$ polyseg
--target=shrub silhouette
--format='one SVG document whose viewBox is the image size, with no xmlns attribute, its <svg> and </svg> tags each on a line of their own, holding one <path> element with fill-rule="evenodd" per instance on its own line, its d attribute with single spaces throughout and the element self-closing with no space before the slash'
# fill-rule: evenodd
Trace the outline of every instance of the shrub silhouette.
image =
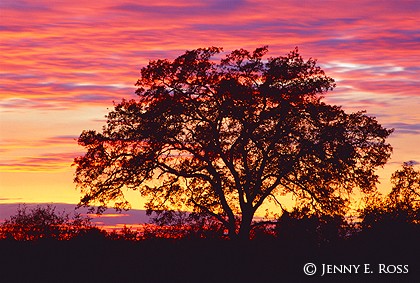
<svg viewBox="0 0 420 283">
<path fill-rule="evenodd" d="M 51 205 L 41 206 L 39 205 L 34 208 L 30 209 L 25 205 L 21 205 L 17 210 L 16 214 L 5 220 L 0 227 L 0 233 L 2 238 L 18 240 L 19 241 L 31 241 L 45 239 L 67 240 L 88 232 L 94 228 L 89 218 L 76 214 L 72 218 L 68 213 L 62 212 L 57 212 L 55 207 Z"/>
</svg>

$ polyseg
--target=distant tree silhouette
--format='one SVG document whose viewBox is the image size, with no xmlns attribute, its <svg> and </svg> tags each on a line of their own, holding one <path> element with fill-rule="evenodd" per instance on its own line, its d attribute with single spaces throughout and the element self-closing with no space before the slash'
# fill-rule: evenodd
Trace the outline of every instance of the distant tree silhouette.
<svg viewBox="0 0 420 283">
<path fill-rule="evenodd" d="M 210 215 L 199 213 L 169 210 L 165 210 L 161 211 L 153 211 L 153 213 L 150 222 L 151 225 L 146 225 L 143 234 L 144 238 L 177 238 L 200 239 L 206 238 L 209 239 L 222 239 L 226 237 L 225 232 L 225 228 L 222 223 Z"/>
<path fill-rule="evenodd" d="M 125 224 L 122 229 L 117 230 L 113 230 L 106 235 L 108 240 L 113 240 L 122 241 L 120 240 L 127 241 L 132 241 L 130 242 L 142 240 L 144 238 L 138 230 L 135 230 L 130 227 L 127 227 Z"/>
<path fill-rule="evenodd" d="M 420 171 L 415 170 L 413 162 L 405 162 L 402 166 L 402 170 L 398 170 L 391 176 L 391 181 L 393 185 L 392 189 L 388 196 L 386 201 L 388 207 L 396 209 L 400 209 L 413 212 L 412 216 L 409 217 L 415 221 L 420 221 L 419 215 L 418 215 L 420 208 Z"/>
<path fill-rule="evenodd" d="M 406 224 L 415 224 L 420 225 L 420 171 L 416 171 L 412 162 L 406 162 L 403 165 L 401 170 L 397 170 L 391 177 L 391 182 L 393 186 L 390 193 L 384 198 L 377 194 L 372 196 L 366 200 L 365 207 L 361 210 L 362 228 L 364 229 L 381 228 L 392 229 L 396 226 L 400 226 Z"/>
<path fill-rule="evenodd" d="M 279 219 L 276 228 L 276 235 L 280 240 L 292 243 L 299 243 L 304 245 L 315 246 L 330 243 L 334 243 L 349 237 L 353 229 L 352 224 L 347 221 L 343 215 L 327 215 L 313 212 L 307 207 L 303 207 L 299 208 L 295 208 L 292 212 L 285 211 Z"/>
<path fill-rule="evenodd" d="M 88 150 L 85 155 L 75 159 L 76 170 L 75 182 L 83 194 L 80 205 L 99 204 L 101 209 L 112 203 L 116 209 L 130 208 L 123 194 L 123 188 L 137 190 L 148 199 L 147 210 L 162 210 L 179 209 L 207 215 L 223 224 L 232 239 L 249 237 L 255 212 L 264 202 L 277 196 L 290 194 L 317 210 L 332 214 L 342 212 L 353 189 L 358 188 L 365 192 L 372 191 L 377 181 L 374 169 L 386 163 L 392 150 L 386 139 L 392 131 L 384 128 L 374 118 L 359 112 L 348 114 L 338 106 L 330 105 L 322 101 L 322 95 L 335 87 L 334 80 L 325 75 L 314 59 L 304 61 L 296 49 L 285 56 L 263 59 L 268 51 L 267 47 L 258 48 L 252 52 L 242 49 L 231 52 L 217 63 L 223 49 L 213 47 L 188 51 L 172 61 L 166 59 L 153 61 L 141 70 L 141 77 L 137 83 L 138 100 L 122 100 L 107 116 L 107 123 L 102 132 L 83 131 L 77 142 Z"/>
<path fill-rule="evenodd" d="M 71 218 L 69 214 L 64 212 L 56 212 L 56 208 L 53 205 L 39 206 L 29 210 L 27 206 L 23 205 L 18 208 L 17 213 L 4 221 L 0 227 L 0 233 L 3 238 L 9 239 L 13 239 L 21 241 L 30 241 L 42 239 L 48 239 L 67 240 L 87 233 L 94 228 L 89 218 L 76 214 Z"/>
</svg>

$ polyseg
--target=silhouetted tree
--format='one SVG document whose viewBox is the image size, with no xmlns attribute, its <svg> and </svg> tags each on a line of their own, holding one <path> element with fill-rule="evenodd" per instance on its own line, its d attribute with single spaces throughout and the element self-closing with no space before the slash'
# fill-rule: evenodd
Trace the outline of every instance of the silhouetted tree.
<svg viewBox="0 0 420 283">
<path fill-rule="evenodd" d="M 365 206 L 361 211 L 360 216 L 362 220 L 361 224 L 363 229 L 368 229 L 381 227 L 391 230 L 397 225 L 399 226 L 407 224 L 420 224 L 420 171 L 416 171 L 412 162 L 405 162 L 403 165 L 401 170 L 397 170 L 391 177 L 391 182 L 393 186 L 390 193 L 384 198 L 377 194 L 372 196 L 366 200 Z"/>
<path fill-rule="evenodd" d="M 44 239 L 48 239 L 67 240 L 86 233 L 91 230 L 93 226 L 89 218 L 76 214 L 72 217 L 67 213 L 63 212 L 56 212 L 56 208 L 52 205 L 38 206 L 32 209 L 29 209 L 24 205 L 18 208 L 17 213 L 4 221 L 0 227 L 0 233 L 3 238 L 13 239 L 21 241 L 26 241 Z"/>
<path fill-rule="evenodd" d="M 117 209 L 130 208 L 123 194 L 123 188 L 138 190 L 143 196 L 148 197 L 147 210 L 188 209 L 214 217 L 226 227 L 230 238 L 249 238 L 255 212 L 268 199 L 281 195 L 292 194 L 315 209 L 330 213 L 339 213 L 346 205 L 348 195 L 355 187 L 367 192 L 373 189 L 378 179 L 373 170 L 386 162 L 392 150 L 385 140 L 392 131 L 384 128 L 373 118 L 361 112 L 347 114 L 338 106 L 329 105 L 322 101 L 322 95 L 335 86 L 333 79 L 326 76 L 313 58 L 304 62 L 297 49 L 282 57 L 264 58 L 268 50 L 265 46 L 252 52 L 242 49 L 233 51 L 218 63 L 215 58 L 220 58 L 221 48 L 211 48 L 188 51 L 174 60 L 155 60 L 142 69 L 137 92 L 138 100 L 123 100 L 107 116 L 107 124 L 101 133 L 92 130 L 81 132 L 78 142 L 88 150 L 86 154 L 75 159 L 76 171 L 75 182 L 84 195 L 81 200 L 82 205 L 99 204 L 102 208 L 112 201 Z"/>
<path fill-rule="evenodd" d="M 412 216 L 410 218 L 416 221 L 420 221 L 419 215 L 418 215 L 420 208 L 420 171 L 415 170 L 413 162 L 405 162 L 402 166 L 402 170 L 398 170 L 391 176 L 391 180 L 393 187 L 386 200 L 387 206 L 391 208 L 400 209 L 413 212 Z"/>
</svg>

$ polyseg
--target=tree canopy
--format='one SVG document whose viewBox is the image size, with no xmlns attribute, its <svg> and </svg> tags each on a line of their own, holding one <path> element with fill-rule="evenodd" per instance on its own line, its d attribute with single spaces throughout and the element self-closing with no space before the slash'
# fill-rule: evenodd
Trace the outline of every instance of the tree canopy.
<svg viewBox="0 0 420 283">
<path fill-rule="evenodd" d="M 393 225 L 410 224 L 420 224 L 420 171 L 416 170 L 413 162 L 405 162 L 400 170 L 395 171 L 391 177 L 391 182 L 393 185 L 390 192 L 383 198 L 380 194 L 376 194 L 367 197 L 365 207 L 361 210 L 360 217 L 362 221 L 362 228 L 366 230 L 367 229 L 380 227 L 381 228 L 392 229 Z"/>
<path fill-rule="evenodd" d="M 211 47 L 187 51 L 172 61 L 167 59 L 152 61 L 141 69 L 141 77 L 137 83 L 137 100 L 122 100 L 107 116 L 107 122 L 102 132 L 90 130 L 81 132 L 78 142 L 87 149 L 86 154 L 75 159 L 76 171 L 74 180 L 83 193 L 81 205 L 99 204 L 102 208 L 111 203 L 118 209 L 128 208 L 129 204 L 124 197 L 124 188 L 137 190 L 148 199 L 147 210 L 187 209 L 210 216 L 224 225 L 230 238 L 247 238 L 252 228 L 254 213 L 268 199 L 278 201 L 277 196 L 292 195 L 303 204 L 330 214 L 343 211 L 353 190 L 357 188 L 364 192 L 373 190 L 377 181 L 376 168 L 386 163 L 393 148 L 385 141 L 392 131 L 381 126 L 374 117 L 370 117 L 363 112 L 347 113 L 339 106 L 324 103 L 323 95 L 335 87 L 334 80 L 326 75 L 313 59 L 303 60 L 297 49 L 284 56 L 266 58 L 268 47 L 258 48 L 251 52 L 240 48 L 224 56 L 221 48 Z"/>
</svg>

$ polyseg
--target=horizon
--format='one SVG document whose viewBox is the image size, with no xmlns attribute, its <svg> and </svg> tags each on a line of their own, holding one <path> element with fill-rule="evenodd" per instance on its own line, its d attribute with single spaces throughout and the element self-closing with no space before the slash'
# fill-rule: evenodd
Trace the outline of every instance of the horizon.
<svg viewBox="0 0 420 283">
<path fill-rule="evenodd" d="M 350 3 L 285 1 L 280 4 L 273 0 L 255 1 L 202 1 L 195 3 L 187 1 L 160 1 L 145 4 L 128 1 L 111 1 L 91 2 L 65 1 L 53 4 L 48 1 L 7 1 L 0 2 L 1 21 L 0 108 L 0 204 L 67 203 L 77 205 L 81 196 L 73 183 L 73 159 L 85 153 L 76 140 L 82 131 L 91 129 L 100 130 L 105 121 L 104 117 L 112 107 L 123 99 L 136 99 L 134 84 L 140 76 L 138 71 L 151 60 L 167 58 L 171 60 L 185 51 L 200 47 L 219 46 L 226 52 L 241 48 L 252 49 L 265 45 L 269 46 L 269 56 L 283 56 L 297 46 L 304 59 L 315 58 L 326 74 L 336 80 L 337 87 L 323 99 L 328 103 L 340 105 L 348 112 L 366 110 L 368 115 L 375 116 L 380 124 L 396 130 L 387 141 L 393 146 L 394 152 L 384 169 L 379 169 L 380 191 L 385 194 L 390 190 L 390 175 L 408 160 L 420 165 L 420 151 L 417 147 L 420 140 L 420 101 L 419 60 L 420 6 L 417 1 L 354 1 Z M 136 210 L 143 210 L 144 201 L 135 191 L 127 191 L 127 198 Z"/>
<path fill-rule="evenodd" d="M 106 230 L 106 231 L 119 230 L 126 226 L 126 227 L 134 230 L 140 227 L 141 225 L 149 223 L 150 217 L 146 215 L 146 210 L 136 209 L 131 209 L 127 211 L 116 212 L 115 210 L 108 210 L 99 215 L 95 213 L 90 212 L 88 208 L 84 207 L 76 208 L 75 204 L 59 203 L 23 203 L 25 204 L 17 203 L 0 203 L 0 225 L 12 216 L 16 215 L 18 208 L 22 206 L 26 206 L 30 210 L 38 206 L 45 207 L 48 205 L 52 205 L 57 213 L 62 213 L 69 214 L 70 218 L 76 213 L 81 215 L 81 216 L 90 218 L 93 225 L 98 228 Z"/>
</svg>

